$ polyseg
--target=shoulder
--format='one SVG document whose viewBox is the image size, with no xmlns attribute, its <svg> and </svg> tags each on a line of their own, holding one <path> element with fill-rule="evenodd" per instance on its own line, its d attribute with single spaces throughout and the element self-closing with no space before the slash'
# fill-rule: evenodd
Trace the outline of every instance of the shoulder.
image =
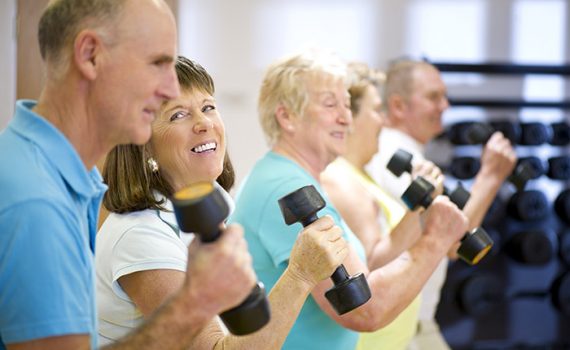
<svg viewBox="0 0 570 350">
<path fill-rule="evenodd" d="M 0 139 L 0 162 L 3 168 L 11 170 L 0 172 L 0 191 L 3 195 L 3 199 L 0 204 L 0 212 L 9 207 L 22 202 L 45 199 L 52 201 L 65 198 L 66 194 L 66 187 L 59 173 L 32 143 L 18 138 L 11 138 L 7 135 L 3 134 L 4 138 Z M 7 139 L 13 140 L 6 145 Z"/>
<path fill-rule="evenodd" d="M 171 227 L 160 219 L 158 211 L 153 209 L 147 209 L 139 211 L 122 214 L 112 213 L 108 216 L 102 225 L 97 235 L 97 240 L 98 244 L 102 244 L 106 241 L 118 241 L 126 233 L 130 231 L 147 231 L 154 232 L 157 234 L 163 233 L 168 234 L 172 233 L 175 237 L 175 233 Z"/>
</svg>

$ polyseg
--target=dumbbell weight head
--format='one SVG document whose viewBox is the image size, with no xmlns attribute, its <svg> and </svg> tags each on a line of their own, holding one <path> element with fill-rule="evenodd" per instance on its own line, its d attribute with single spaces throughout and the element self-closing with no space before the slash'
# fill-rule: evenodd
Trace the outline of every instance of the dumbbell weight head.
<svg viewBox="0 0 570 350">
<path fill-rule="evenodd" d="M 548 207 L 548 202 L 546 197 L 542 192 L 534 190 L 529 190 L 527 191 L 517 192 L 510 198 L 507 207 L 507 211 L 515 218 L 522 221 L 536 221 L 541 220 L 547 217 L 549 208 Z"/>
<path fill-rule="evenodd" d="M 529 169 L 529 180 L 532 179 L 536 179 L 545 174 L 545 168 L 541 159 L 537 157 L 533 156 L 528 156 L 530 157 L 520 157 L 517 163 L 517 167 L 521 166 L 521 164 L 525 164 L 528 165 Z"/>
<path fill-rule="evenodd" d="M 529 123 L 521 123 L 521 135 L 520 144 L 534 146 L 543 144 L 547 142 L 549 138 L 548 130 L 544 124 L 535 122 Z"/>
<path fill-rule="evenodd" d="M 560 310 L 560 312 L 570 317 L 570 272 L 566 272 L 555 280 L 551 288 L 551 295 L 553 304 Z"/>
<path fill-rule="evenodd" d="M 480 168 L 480 160 L 476 158 L 472 157 L 455 157 L 452 161 L 450 168 L 450 173 L 455 177 L 462 180 L 469 179 L 473 178 L 476 175 Z"/>
<path fill-rule="evenodd" d="M 473 123 L 466 129 L 465 133 L 465 137 L 466 141 L 470 144 L 485 144 L 489 139 L 495 131 L 490 125 L 482 123 Z"/>
<path fill-rule="evenodd" d="M 513 145 L 518 143 L 521 136 L 521 129 L 519 124 L 504 120 L 496 121 L 490 122 L 491 127 L 496 131 L 500 131 Z"/>
<path fill-rule="evenodd" d="M 570 188 L 567 188 L 559 193 L 554 203 L 555 211 L 559 217 L 561 219 L 568 224 L 570 224 Z"/>
<path fill-rule="evenodd" d="M 220 191 L 215 188 L 212 183 L 204 182 L 189 186 L 175 193 L 172 199 L 175 215 L 180 229 L 185 232 L 193 232 L 202 242 L 213 242 L 221 236 L 220 225 L 229 215 L 229 206 Z M 265 289 L 262 283 L 257 283 L 248 297 L 237 306 L 221 313 L 220 317 L 230 332 L 236 335 L 243 335 L 250 334 L 260 329 L 270 321 L 270 308 L 266 296 Z"/>
<path fill-rule="evenodd" d="M 564 232 L 560 233 L 559 238 L 559 252 L 560 258 L 566 265 L 570 266 L 570 232 L 566 231 L 568 232 Z"/>
<path fill-rule="evenodd" d="M 347 272 L 344 266 L 340 265 L 333 273 L 331 277 L 335 285 L 325 292 L 325 296 L 337 314 L 341 315 L 353 310 L 366 303 L 371 297 L 371 292 L 365 277 L 361 272 L 351 277 Z M 309 185 L 300 188 L 279 199 L 278 203 L 286 224 L 289 225 L 299 222 L 305 227 L 318 219 L 317 212 L 325 207 L 326 203 L 314 186 Z"/>
<path fill-rule="evenodd" d="M 401 198 L 406 205 L 410 210 L 414 210 L 420 207 L 428 208 L 432 201 L 431 195 L 435 189 L 435 188 L 429 181 L 419 175 L 409 186 L 402 195 Z"/>
<path fill-rule="evenodd" d="M 302 187 L 295 191 L 279 199 L 278 203 L 286 224 L 289 225 L 300 222 L 304 227 L 317 220 L 316 213 L 325 207 L 326 203 L 322 197 L 312 185 Z"/>
<path fill-rule="evenodd" d="M 567 123 L 563 122 L 560 122 L 551 124 L 552 136 L 550 140 L 550 145 L 561 146 L 567 146 L 570 142 L 570 127 Z"/>
<path fill-rule="evenodd" d="M 553 179 L 560 180 L 570 180 L 570 157 L 566 156 L 560 156 L 558 157 L 553 157 L 548 159 L 549 167 L 548 172 L 548 176 Z"/>
<path fill-rule="evenodd" d="M 471 265 L 477 264 L 482 258 L 486 256 L 493 246 L 494 242 L 483 228 L 479 227 L 465 234 L 457 251 L 458 256 L 467 263 Z"/>
<path fill-rule="evenodd" d="M 513 171 L 513 173 L 508 177 L 508 181 L 512 183 L 516 187 L 518 191 L 523 191 L 526 186 L 526 183 L 535 176 L 534 170 L 533 170 L 532 166 L 525 161 L 520 161 Z"/>
<path fill-rule="evenodd" d="M 180 229 L 184 232 L 189 232 L 196 233 L 203 242 L 211 242 L 217 239 L 220 234 L 219 224 L 225 220 L 229 214 L 229 206 L 221 193 L 210 183 L 202 182 L 187 187 L 175 193 L 172 199 L 175 215 Z"/>
<path fill-rule="evenodd" d="M 472 142 L 469 138 L 469 131 L 473 125 L 478 124 L 482 124 L 475 122 L 460 122 L 452 125 L 447 132 L 447 136 L 450 142 L 455 145 L 464 145 L 471 144 L 477 142 Z"/>
<path fill-rule="evenodd" d="M 405 150 L 398 149 L 390 159 L 387 165 L 388 170 L 390 170 L 395 176 L 399 177 L 405 172 L 412 173 L 412 161 L 413 155 Z"/>
<path fill-rule="evenodd" d="M 460 308 L 466 313 L 473 317 L 483 316 L 499 306 L 505 299 L 504 287 L 499 279 L 492 275 L 472 275 L 462 282 L 459 288 L 457 297 Z"/>
<path fill-rule="evenodd" d="M 546 264 L 554 258 L 554 246 L 550 240 L 544 232 L 530 230 L 517 233 L 512 236 L 505 246 L 506 252 L 515 260 L 523 264 L 537 266 Z"/>
<path fill-rule="evenodd" d="M 466 204 L 470 197 L 470 192 L 465 189 L 461 183 L 459 181 L 456 187 L 453 191 L 451 191 L 446 187 L 444 187 L 444 195 L 448 196 L 453 203 L 456 204 L 459 209 L 463 210 Z"/>
</svg>

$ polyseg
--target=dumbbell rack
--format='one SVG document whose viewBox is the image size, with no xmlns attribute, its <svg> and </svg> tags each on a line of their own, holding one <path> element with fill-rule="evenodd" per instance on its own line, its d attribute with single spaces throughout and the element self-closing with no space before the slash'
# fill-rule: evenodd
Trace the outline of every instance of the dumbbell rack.
<svg viewBox="0 0 570 350">
<path fill-rule="evenodd" d="M 570 209 L 564 220 L 554 209 L 554 203 L 559 194 L 570 187 L 570 170 L 558 179 L 552 179 L 544 174 L 529 182 L 526 190 L 534 193 L 516 193 L 512 185 L 504 184 L 482 225 L 496 242 L 492 252 L 478 265 L 473 267 L 457 262 L 450 264 L 438 311 L 437 318 L 444 334 L 453 349 L 512 349 L 528 346 L 546 347 L 570 349 L 570 315 L 554 307 L 550 300 L 549 287 L 556 277 L 570 270 L 570 259 L 563 259 L 560 246 L 565 245 L 570 251 Z M 448 85 L 451 108 L 468 106 L 484 108 L 487 123 L 497 121 L 497 115 L 506 112 L 518 114 L 522 108 L 553 108 L 565 111 L 562 127 L 569 122 L 570 101 L 567 96 L 562 101 L 542 101 L 495 97 L 491 99 L 474 97 L 454 97 L 453 85 Z M 463 64 L 443 62 L 432 62 L 442 73 L 444 81 L 447 73 L 477 73 L 499 79 L 503 76 L 534 74 L 563 76 L 570 85 L 570 65 L 518 65 L 505 63 Z M 548 249 L 552 249 L 553 257 L 545 263 L 526 264 L 518 260 L 512 249 L 521 232 L 534 232 L 529 236 L 539 239 L 531 245 L 542 252 L 542 258 L 548 255 Z M 570 138 L 566 141 L 549 146 L 544 143 L 540 145 L 522 145 L 515 143 L 517 154 L 532 154 L 532 147 L 551 147 L 555 155 L 570 155 Z M 483 278 L 491 288 L 482 294 L 489 303 L 473 304 L 469 305 L 466 291 L 476 292 Z M 444 137 L 437 142 L 445 142 L 456 151 L 462 148 L 475 146 L 452 145 L 448 138 Z M 504 289 L 502 293 L 495 293 L 497 289 Z M 541 164 L 546 164 L 546 159 L 540 159 Z M 517 117 L 512 123 L 520 123 Z M 453 120 L 460 123 L 465 120 Z M 467 180 L 468 189 L 471 183 Z"/>
</svg>

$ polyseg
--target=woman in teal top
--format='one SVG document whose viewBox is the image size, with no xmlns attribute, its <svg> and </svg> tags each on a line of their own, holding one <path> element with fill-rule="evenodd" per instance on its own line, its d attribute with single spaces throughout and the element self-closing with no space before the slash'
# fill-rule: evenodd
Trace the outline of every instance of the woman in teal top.
<svg viewBox="0 0 570 350">
<path fill-rule="evenodd" d="M 395 318 L 414 298 L 416 293 L 408 291 L 408 286 L 397 285 L 390 278 L 395 270 L 407 269 L 412 273 L 427 275 L 411 284 L 422 284 L 453 243 L 459 239 L 466 229 L 466 222 L 460 211 L 446 199 L 436 198 L 425 216 L 425 237 L 416 261 L 400 261 L 388 267 L 370 271 L 367 267 L 363 248 L 322 191 L 318 180 L 321 172 L 345 150 L 347 137 L 352 121 L 350 98 L 346 86 L 346 65 L 333 56 L 317 52 L 310 52 L 289 57 L 270 66 L 262 83 L 259 102 L 261 124 L 272 148 L 254 167 L 237 194 L 236 210 L 230 220 L 243 226 L 258 278 L 270 289 L 286 267 L 299 224 L 287 226 L 282 217 L 277 200 L 302 186 L 313 184 L 326 200 L 326 207 L 318 215 L 330 215 L 344 231 L 345 238 L 349 243 L 349 253 L 343 264 L 351 275 L 360 272 L 366 274 L 373 296 L 366 304 L 341 316 L 336 314 L 323 294 L 333 285 L 330 279 L 319 283 L 307 300 L 284 345 L 283 349 L 354 349 L 358 339 L 358 331 L 371 331 L 381 328 Z"/>
</svg>

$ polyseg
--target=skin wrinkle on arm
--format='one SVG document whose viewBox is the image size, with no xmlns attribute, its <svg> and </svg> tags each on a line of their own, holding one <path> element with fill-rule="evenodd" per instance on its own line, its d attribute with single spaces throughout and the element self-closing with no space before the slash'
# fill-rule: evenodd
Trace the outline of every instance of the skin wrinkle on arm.
<svg viewBox="0 0 570 350">
<path fill-rule="evenodd" d="M 377 219 L 380 214 L 380 208 L 373 197 L 369 194 L 365 188 L 348 177 L 344 178 L 337 176 L 330 176 L 321 176 L 322 184 L 326 189 L 327 193 L 344 220 L 362 243 L 365 249 L 369 268 L 373 269 L 381 267 L 393 260 L 406 250 L 419 238 L 421 231 L 419 224 L 417 213 L 408 212 L 390 234 L 382 234 L 382 228 Z"/>
<path fill-rule="evenodd" d="M 324 292 L 332 286 L 331 280 L 320 282 L 312 293 L 313 297 L 326 314 L 342 326 L 358 331 L 371 331 L 376 330 L 388 324 L 416 297 L 429 277 L 452 244 L 459 239 L 460 234 L 464 233 L 466 222 L 465 216 L 461 216 L 462 220 L 457 220 L 459 211 L 456 207 L 452 206 L 448 199 L 439 196 L 425 214 L 433 217 L 425 219 L 427 223 L 425 232 L 415 245 L 405 254 L 381 268 L 370 271 L 360 259 L 353 247 L 344 263 L 349 273 L 354 274 L 361 272 L 366 275 L 372 292 L 372 298 L 367 303 L 351 312 L 341 316 L 335 313 L 324 296 Z M 435 214 L 432 210 L 437 206 L 442 209 Z"/>
<path fill-rule="evenodd" d="M 470 220 L 469 230 L 481 225 L 485 216 L 502 184 L 515 167 L 517 158 L 510 143 L 500 132 L 494 133 L 485 146 L 481 159 L 481 168 L 476 177 L 471 190 L 471 196 L 464 209 L 464 212 Z"/>
<path fill-rule="evenodd" d="M 292 326 L 312 288 L 312 285 L 296 278 L 289 268 L 284 273 L 269 294 L 269 300 L 272 313 L 271 322 L 257 332 L 246 337 L 229 335 L 225 337 L 215 318 L 196 336 L 190 348 L 201 349 L 273 349 L 280 348 L 284 342 L 289 330 Z M 146 318 L 184 283 L 184 272 L 172 270 L 149 270 L 135 273 L 121 277 L 119 280 L 122 286 Z"/>
<path fill-rule="evenodd" d="M 293 248 L 290 263 L 271 291 L 268 298 L 272 312 L 270 322 L 257 332 L 246 336 L 224 335 L 213 314 L 208 321 L 196 327 L 190 348 L 197 349 L 276 349 L 282 346 L 311 290 L 319 280 L 326 278 L 332 273 L 332 269 L 343 260 L 348 252 L 340 229 L 330 217 L 324 217 L 313 223 L 301 232 Z M 147 318 L 166 300 L 184 285 L 185 272 L 162 269 L 137 272 L 122 277 L 118 280 L 125 291 Z M 194 303 L 194 309 L 198 305 L 203 306 L 204 300 Z M 309 254 L 309 252 L 317 252 L 320 254 Z"/>
</svg>

